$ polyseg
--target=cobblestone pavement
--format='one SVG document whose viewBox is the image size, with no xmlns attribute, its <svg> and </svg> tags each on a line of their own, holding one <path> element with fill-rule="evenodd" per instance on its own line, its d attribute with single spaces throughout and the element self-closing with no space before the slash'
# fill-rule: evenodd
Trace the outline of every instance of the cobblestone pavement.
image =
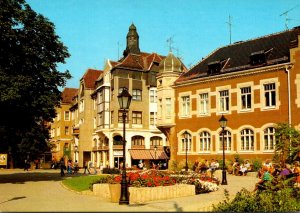
<svg viewBox="0 0 300 213">
<path fill-rule="evenodd" d="M 253 173 L 246 176 L 239 176 L 227 175 L 228 185 L 220 185 L 220 189 L 215 192 L 165 200 L 156 201 L 152 201 L 145 204 L 135 205 L 121 205 L 104 200 L 99 197 L 95 196 L 91 193 L 79 193 L 68 189 L 61 184 L 62 180 L 71 176 L 60 177 L 60 170 L 46 170 L 41 169 L 28 171 L 24 171 L 21 169 L 0 169 L 0 212 L 89 212 L 171 212 L 204 211 L 211 211 L 212 204 L 216 204 L 224 199 L 224 189 L 228 190 L 230 195 L 233 196 L 244 187 L 249 190 L 253 190 L 255 184 L 258 180 Z M 221 171 L 215 174 L 221 179 Z M 83 175 L 81 170 L 79 175 Z"/>
</svg>

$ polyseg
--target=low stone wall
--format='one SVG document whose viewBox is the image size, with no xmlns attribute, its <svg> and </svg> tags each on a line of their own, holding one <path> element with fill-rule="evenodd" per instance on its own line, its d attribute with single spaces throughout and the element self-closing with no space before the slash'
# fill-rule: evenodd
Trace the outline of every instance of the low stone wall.
<svg viewBox="0 0 300 213">
<path fill-rule="evenodd" d="M 147 187 L 129 187 L 129 203 L 132 204 L 141 204 L 150 201 L 169 199 L 179 197 L 195 195 L 195 187 L 194 185 L 184 184 L 175 184 L 177 185 L 169 186 Z M 110 200 L 111 198 L 110 192 L 108 184 L 95 184 L 94 183 L 93 188 L 94 195 L 98 196 L 107 200 Z"/>
<path fill-rule="evenodd" d="M 130 193 L 129 202 L 131 204 L 138 204 L 145 203 L 149 201 L 161 200 L 174 198 L 179 197 L 195 195 L 195 187 L 194 185 L 182 184 L 175 184 L 177 185 L 169 186 L 148 187 L 129 187 L 129 195 Z"/>
<path fill-rule="evenodd" d="M 109 188 L 109 184 L 93 184 L 93 191 L 94 195 L 98 196 L 107 200 L 111 200 L 111 197 Z"/>
</svg>

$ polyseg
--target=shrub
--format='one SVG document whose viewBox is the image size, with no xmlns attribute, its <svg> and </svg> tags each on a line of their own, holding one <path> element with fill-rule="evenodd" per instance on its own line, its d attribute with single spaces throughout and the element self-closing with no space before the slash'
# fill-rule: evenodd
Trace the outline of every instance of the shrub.
<svg viewBox="0 0 300 213">
<path fill-rule="evenodd" d="M 299 188 L 291 186 L 286 180 L 275 180 L 278 182 L 273 182 L 273 184 L 268 185 L 266 190 L 262 191 L 258 191 L 254 194 L 250 192 L 244 188 L 239 192 L 236 195 L 233 200 L 230 201 L 228 191 L 224 191 L 226 199 L 218 204 L 213 206 L 213 211 L 228 212 L 295 212 L 300 210 L 300 195 Z"/>
<path fill-rule="evenodd" d="M 103 168 L 103 174 L 120 174 L 120 170 L 116 168 Z"/>
<path fill-rule="evenodd" d="M 236 161 L 240 164 L 244 163 L 243 162 L 243 159 L 241 157 L 238 153 L 234 153 L 236 154 L 233 154 L 235 161 Z"/>
<path fill-rule="evenodd" d="M 253 165 L 253 171 L 256 172 L 262 167 L 262 160 L 260 159 L 254 159 L 252 163 Z"/>
</svg>

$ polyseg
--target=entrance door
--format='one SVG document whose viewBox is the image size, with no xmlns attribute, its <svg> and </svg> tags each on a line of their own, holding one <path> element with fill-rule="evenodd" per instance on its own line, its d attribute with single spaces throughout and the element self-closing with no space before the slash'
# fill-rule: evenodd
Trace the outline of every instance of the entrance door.
<svg viewBox="0 0 300 213">
<path fill-rule="evenodd" d="M 117 168 L 122 169 L 120 167 L 120 163 L 123 162 L 123 157 L 119 156 L 121 157 L 118 156 L 116 157 L 114 157 L 114 167 Z"/>
<path fill-rule="evenodd" d="M 91 152 L 87 151 L 84 151 L 83 154 L 83 162 L 87 161 L 87 162 L 91 160 Z"/>
</svg>

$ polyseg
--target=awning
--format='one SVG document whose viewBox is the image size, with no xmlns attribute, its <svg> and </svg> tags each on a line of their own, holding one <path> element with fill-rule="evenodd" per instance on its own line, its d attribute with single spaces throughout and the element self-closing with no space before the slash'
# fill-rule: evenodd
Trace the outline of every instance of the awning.
<svg viewBox="0 0 300 213">
<path fill-rule="evenodd" d="M 164 151 L 162 150 L 156 150 L 139 149 L 135 149 L 137 150 L 131 149 L 133 150 L 129 150 L 130 154 L 132 159 L 143 160 L 152 160 L 157 159 L 155 160 L 164 159 L 168 159 L 168 157 Z"/>
</svg>

